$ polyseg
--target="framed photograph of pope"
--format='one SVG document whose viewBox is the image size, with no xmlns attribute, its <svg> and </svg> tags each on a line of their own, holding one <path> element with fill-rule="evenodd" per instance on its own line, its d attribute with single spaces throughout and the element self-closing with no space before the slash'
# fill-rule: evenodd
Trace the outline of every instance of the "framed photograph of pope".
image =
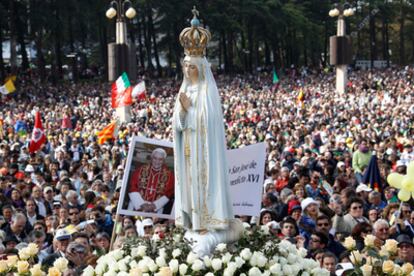
<svg viewBox="0 0 414 276">
<path fill-rule="evenodd" d="M 143 137 L 134 136 L 130 144 L 122 185 L 118 207 L 118 213 L 124 215 L 154 217 L 169 219 L 174 219 L 174 161 L 173 144 L 167 141 L 151 139 Z"/>
</svg>

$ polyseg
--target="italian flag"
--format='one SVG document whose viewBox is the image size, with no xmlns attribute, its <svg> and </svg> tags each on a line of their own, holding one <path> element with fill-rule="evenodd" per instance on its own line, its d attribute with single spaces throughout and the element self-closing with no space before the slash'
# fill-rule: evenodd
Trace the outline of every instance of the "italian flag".
<svg viewBox="0 0 414 276">
<path fill-rule="evenodd" d="M 128 106 L 132 104 L 132 95 L 131 97 L 132 88 L 129 81 L 127 74 L 124 72 L 112 85 L 112 107 L 115 108 L 121 107 Z"/>
</svg>

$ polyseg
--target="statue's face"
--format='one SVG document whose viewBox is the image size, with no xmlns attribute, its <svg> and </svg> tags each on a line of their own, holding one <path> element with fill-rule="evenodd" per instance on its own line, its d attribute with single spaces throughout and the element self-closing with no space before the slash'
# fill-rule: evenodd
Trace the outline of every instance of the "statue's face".
<svg viewBox="0 0 414 276">
<path fill-rule="evenodd" d="M 188 61 L 184 61 L 184 64 L 183 69 L 185 77 L 190 80 L 193 84 L 198 82 L 199 73 L 196 65 L 191 63 Z"/>
</svg>

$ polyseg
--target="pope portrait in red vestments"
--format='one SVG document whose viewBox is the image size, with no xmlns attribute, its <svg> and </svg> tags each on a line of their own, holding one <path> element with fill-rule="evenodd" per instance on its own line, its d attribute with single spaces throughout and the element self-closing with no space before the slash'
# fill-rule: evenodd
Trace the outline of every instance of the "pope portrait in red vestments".
<svg viewBox="0 0 414 276">
<path fill-rule="evenodd" d="M 128 210 L 158 213 L 163 213 L 165 207 L 174 196 L 174 173 L 165 165 L 165 161 L 167 154 L 165 150 L 161 148 L 156 148 L 151 154 L 151 160 L 150 164 L 145 164 L 138 167 L 133 171 L 130 179 L 128 189 L 129 200 Z"/>
</svg>

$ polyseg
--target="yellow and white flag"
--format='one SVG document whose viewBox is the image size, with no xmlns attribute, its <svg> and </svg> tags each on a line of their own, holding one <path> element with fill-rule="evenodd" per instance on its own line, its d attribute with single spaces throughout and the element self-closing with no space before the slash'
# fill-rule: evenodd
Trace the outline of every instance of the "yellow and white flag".
<svg viewBox="0 0 414 276">
<path fill-rule="evenodd" d="M 10 79 L 8 80 L 7 80 L 5 84 L 2 86 L 0 86 L 0 93 L 4 95 L 10 94 L 11 93 L 15 91 L 16 89 L 12 80 Z"/>
</svg>

